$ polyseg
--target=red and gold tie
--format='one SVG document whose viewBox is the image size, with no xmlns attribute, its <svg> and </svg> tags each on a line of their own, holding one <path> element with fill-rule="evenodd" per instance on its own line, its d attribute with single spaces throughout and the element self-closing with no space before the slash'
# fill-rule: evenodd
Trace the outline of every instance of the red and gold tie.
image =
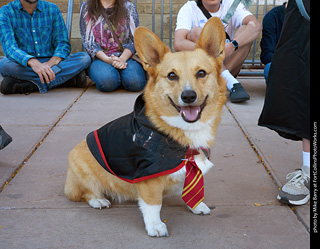
<svg viewBox="0 0 320 249">
<path fill-rule="evenodd" d="M 203 176 L 201 171 L 196 164 L 193 155 L 195 155 L 191 151 L 191 155 L 186 156 L 186 175 L 182 196 L 182 198 L 187 205 L 191 208 L 193 209 L 195 208 L 203 201 L 204 197 L 204 185 Z"/>
</svg>

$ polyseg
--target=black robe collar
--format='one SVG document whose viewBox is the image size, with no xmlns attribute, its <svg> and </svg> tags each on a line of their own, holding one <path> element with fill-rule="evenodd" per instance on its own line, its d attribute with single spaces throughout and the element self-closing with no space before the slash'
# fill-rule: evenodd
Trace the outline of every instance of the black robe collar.
<svg viewBox="0 0 320 249">
<path fill-rule="evenodd" d="M 190 156 L 190 153 L 198 154 L 196 150 L 188 150 L 188 148 L 181 145 L 176 141 L 158 131 L 145 114 L 145 104 L 142 93 L 136 100 L 133 112 L 125 116 L 119 118 L 105 125 L 99 129 L 88 134 L 87 141 L 88 146 L 92 154 L 101 165 L 105 169 L 110 173 L 115 175 L 127 182 L 134 183 L 156 177 L 173 173 L 182 168 L 186 162 L 186 158 Z"/>
</svg>

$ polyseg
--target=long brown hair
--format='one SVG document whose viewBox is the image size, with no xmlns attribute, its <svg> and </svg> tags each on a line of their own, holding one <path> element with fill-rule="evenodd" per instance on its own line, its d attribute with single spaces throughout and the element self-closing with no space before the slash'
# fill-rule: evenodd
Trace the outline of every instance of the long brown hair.
<svg viewBox="0 0 320 249">
<path fill-rule="evenodd" d="M 110 17 L 111 21 L 113 24 L 113 25 L 117 26 L 120 20 L 125 17 L 126 12 L 125 3 L 128 0 L 115 0 L 115 2 L 113 8 L 113 13 Z M 102 11 L 106 11 L 105 10 L 103 6 L 100 1 L 101 0 L 87 0 L 87 3 L 88 13 L 90 17 L 95 19 L 96 21 L 102 13 Z"/>
</svg>

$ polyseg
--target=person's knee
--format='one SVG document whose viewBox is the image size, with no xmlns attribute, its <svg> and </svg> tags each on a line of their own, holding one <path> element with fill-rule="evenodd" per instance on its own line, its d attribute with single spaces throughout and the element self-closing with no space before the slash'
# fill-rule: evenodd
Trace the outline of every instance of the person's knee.
<svg viewBox="0 0 320 249">
<path fill-rule="evenodd" d="M 265 65 L 264 70 L 264 76 L 266 81 L 267 81 L 270 67 L 271 66 L 271 62 L 269 62 L 269 63 Z"/>
<path fill-rule="evenodd" d="M 141 82 L 130 82 L 132 83 L 128 84 L 125 86 L 124 87 L 127 91 L 138 92 L 138 91 L 142 91 L 145 86 L 146 85 Z"/>
<path fill-rule="evenodd" d="M 141 65 L 135 61 L 131 59 L 127 61 L 128 63 L 127 68 L 121 72 L 121 78 L 122 84 L 124 88 L 125 89 L 129 91 L 142 91 L 146 84 L 146 78 L 145 73 Z"/>
<path fill-rule="evenodd" d="M 122 82 L 124 88 L 129 91 L 135 92 L 143 90 L 146 84 L 146 80 L 144 76 L 142 77 L 134 77 L 130 79 L 123 79 Z"/>
<path fill-rule="evenodd" d="M 100 75 L 98 71 L 97 71 L 93 73 L 89 71 L 89 76 L 94 83 L 96 84 L 96 88 L 100 91 L 103 92 L 111 92 L 117 89 L 121 84 L 120 78 L 114 75 Z"/>
<path fill-rule="evenodd" d="M 99 91 L 104 92 L 111 92 L 117 89 L 120 85 L 120 83 L 114 79 L 110 79 L 108 80 L 97 82 L 96 83 L 96 87 Z"/>
<path fill-rule="evenodd" d="M 195 27 L 193 28 L 189 31 L 187 35 L 187 39 L 193 42 L 197 42 L 200 36 L 202 29 L 201 27 Z"/>
<path fill-rule="evenodd" d="M 86 69 L 90 66 L 91 62 L 91 57 L 87 54 L 89 53 L 83 52 L 80 52 L 76 53 L 76 54 L 78 58 L 79 65 L 81 65 Z"/>
<path fill-rule="evenodd" d="M 7 73 L 11 71 L 12 65 L 12 61 L 10 59 L 4 58 L 0 60 L 0 73 L 5 75 Z"/>
<path fill-rule="evenodd" d="M 96 58 L 93 61 L 88 69 L 88 74 L 92 81 L 96 84 L 96 88 L 100 91 L 105 92 L 110 92 L 115 90 L 121 85 L 121 81 L 119 71 L 116 69 L 111 65 Z"/>
</svg>

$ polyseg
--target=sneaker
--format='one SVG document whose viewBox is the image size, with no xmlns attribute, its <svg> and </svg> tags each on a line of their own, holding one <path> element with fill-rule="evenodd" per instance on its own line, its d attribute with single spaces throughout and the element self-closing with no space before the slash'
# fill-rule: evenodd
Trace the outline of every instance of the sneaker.
<svg viewBox="0 0 320 249">
<path fill-rule="evenodd" d="M 87 87 L 87 76 L 85 70 L 83 70 L 83 71 L 63 84 L 63 86 L 68 87 L 72 87 L 83 88 Z"/>
<path fill-rule="evenodd" d="M 0 149 L 2 149 L 7 146 L 11 141 L 12 143 L 12 137 L 5 132 L 1 126 L 0 127 Z"/>
<path fill-rule="evenodd" d="M 285 203 L 295 205 L 302 205 L 308 202 L 308 201 L 310 197 L 310 168 L 303 165 L 302 169 L 297 169 L 297 170 L 293 172 L 288 174 L 286 177 L 289 181 L 281 188 L 277 197 L 278 200 Z"/>
<path fill-rule="evenodd" d="M 0 90 L 2 94 L 12 94 L 19 93 L 24 94 L 28 93 L 35 92 L 39 91 L 38 87 L 33 83 L 29 81 L 16 79 L 9 77 L 5 77 L 2 81 L 0 86 Z"/>
<path fill-rule="evenodd" d="M 237 84 L 234 84 L 232 89 L 230 91 L 230 101 L 233 103 L 237 103 L 245 101 L 250 99 L 250 97 L 240 83 L 235 83 Z"/>
</svg>

